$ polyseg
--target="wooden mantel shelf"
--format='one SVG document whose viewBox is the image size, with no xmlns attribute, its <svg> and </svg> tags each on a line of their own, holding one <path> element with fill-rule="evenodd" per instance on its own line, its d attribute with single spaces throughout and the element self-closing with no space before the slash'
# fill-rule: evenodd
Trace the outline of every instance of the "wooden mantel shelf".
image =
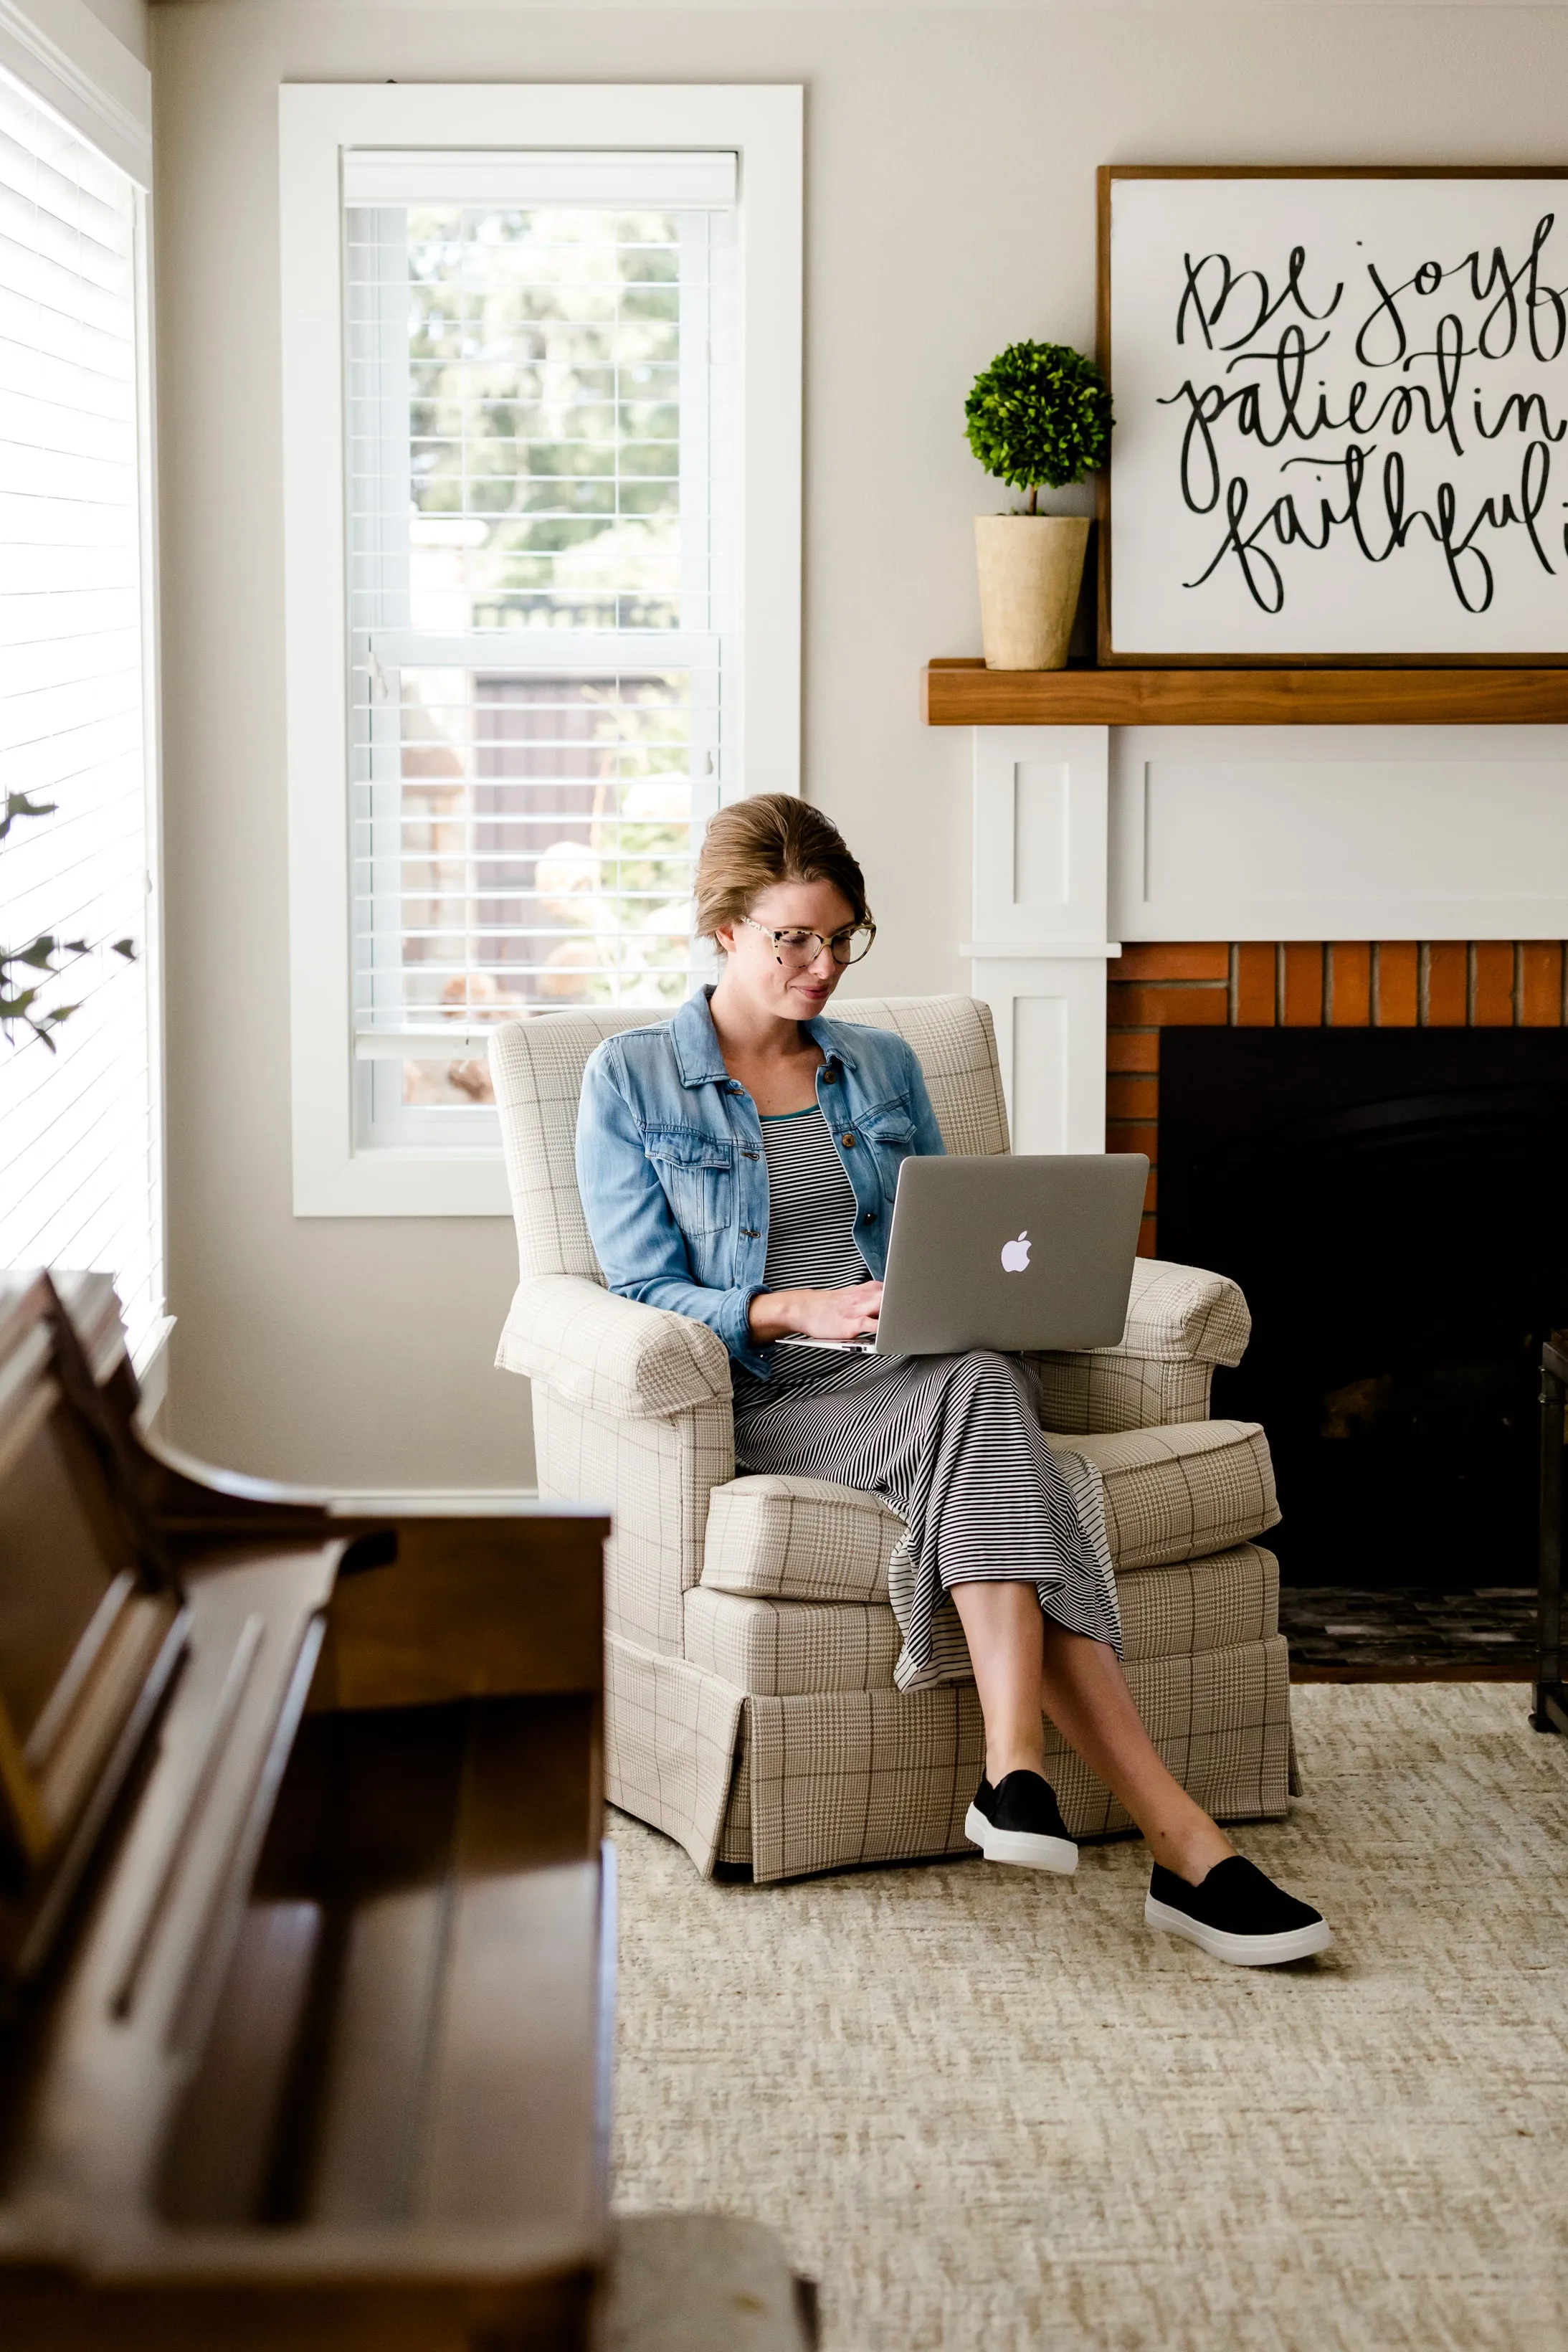
<svg viewBox="0 0 1568 2352">
<path fill-rule="evenodd" d="M 1452 667 L 1437 668 L 1071 668 L 1061 671 L 988 671 L 977 657 L 933 659 L 923 676 L 923 719 L 933 726 L 1184 725 L 1568 723 L 1568 667 Z"/>
</svg>

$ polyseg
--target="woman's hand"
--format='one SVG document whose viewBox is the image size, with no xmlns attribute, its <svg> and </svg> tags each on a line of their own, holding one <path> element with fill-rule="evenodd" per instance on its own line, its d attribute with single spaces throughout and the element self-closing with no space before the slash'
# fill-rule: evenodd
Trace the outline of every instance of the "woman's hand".
<svg viewBox="0 0 1568 2352">
<path fill-rule="evenodd" d="M 883 1285 L 879 1280 L 838 1289 L 798 1289 L 758 1294 L 751 1302 L 748 1321 L 753 1337 L 765 1343 L 790 1334 L 834 1340 L 874 1336 L 880 1311 Z"/>
</svg>

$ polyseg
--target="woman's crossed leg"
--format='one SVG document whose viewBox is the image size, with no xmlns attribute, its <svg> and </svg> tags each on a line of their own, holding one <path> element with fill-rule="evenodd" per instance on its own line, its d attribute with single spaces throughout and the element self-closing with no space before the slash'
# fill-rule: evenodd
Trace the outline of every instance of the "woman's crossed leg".
<svg viewBox="0 0 1568 2352">
<path fill-rule="evenodd" d="M 1020 1860 L 1060 1872 L 1071 1869 L 1075 1857 L 1045 1776 L 1044 1714 L 1114 1795 L 1145 1835 L 1155 1864 L 1145 1916 L 1148 1924 L 1186 1937 L 1216 1957 L 1249 1966 L 1296 1959 L 1324 1948 L 1332 1937 L 1319 1913 L 1291 1898 L 1237 1853 L 1226 1835 L 1172 1775 L 1148 1736 L 1111 1646 L 1055 1624 L 1045 1617 L 1034 1585 L 1019 1581 L 957 1581 L 948 1587 L 965 1633 L 985 1724 L 986 1771 L 973 1820 L 988 1859 Z"/>
</svg>

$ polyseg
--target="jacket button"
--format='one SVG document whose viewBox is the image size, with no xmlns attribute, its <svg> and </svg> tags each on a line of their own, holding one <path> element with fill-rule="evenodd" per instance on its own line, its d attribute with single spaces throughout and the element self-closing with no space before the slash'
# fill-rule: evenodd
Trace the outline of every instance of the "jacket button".
<svg viewBox="0 0 1568 2352">
<path fill-rule="evenodd" d="M 837 1083 L 839 1074 L 835 1068 L 831 1066 L 824 1068 L 822 1075 L 822 1082 L 826 1085 L 832 1085 Z"/>
<path fill-rule="evenodd" d="M 739 1229 L 745 1238 L 759 1238 L 759 1229 L 743 1228 Z"/>
<path fill-rule="evenodd" d="M 757 1150 L 742 1148 L 741 1158 L 751 1160 L 758 1160 L 761 1156 Z"/>
<path fill-rule="evenodd" d="M 867 1225 L 873 1223 L 877 1221 L 877 1213 L 874 1210 L 865 1212 L 861 1221 Z"/>
<path fill-rule="evenodd" d="M 841 1142 L 847 1148 L 852 1148 L 856 1142 L 856 1137 L 852 1132 L 845 1131 L 841 1137 Z"/>
</svg>

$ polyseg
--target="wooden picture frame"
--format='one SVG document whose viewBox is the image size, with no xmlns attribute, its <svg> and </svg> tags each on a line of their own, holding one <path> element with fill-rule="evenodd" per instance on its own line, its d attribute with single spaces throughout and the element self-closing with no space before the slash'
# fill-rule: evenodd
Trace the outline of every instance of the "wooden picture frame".
<svg viewBox="0 0 1568 2352">
<path fill-rule="evenodd" d="M 1104 166 L 1098 173 L 1098 354 L 1117 406 L 1111 459 L 1099 488 L 1098 662 L 1103 667 L 1552 667 L 1568 665 L 1568 223 L 1555 199 L 1568 166 Z M 1333 184 L 1316 249 L 1284 230 L 1301 214 L 1280 184 Z M 1220 314 L 1232 299 L 1250 307 L 1224 323 L 1256 326 L 1211 349 Z M 1286 465 L 1312 469 L 1307 496 L 1280 479 Z M 1238 224 L 1228 250 L 1201 234 L 1231 216 Z M 1167 363 L 1197 349 L 1206 363 L 1182 376 Z M 1236 364 L 1251 362 L 1258 396 L 1249 401 Z M 1517 232 L 1534 205 L 1535 243 Z M 1113 284 L 1113 226 L 1121 250 L 1119 284 Z M 1380 236 L 1390 263 L 1365 250 Z M 1496 310 L 1487 352 L 1480 329 Z"/>
</svg>

